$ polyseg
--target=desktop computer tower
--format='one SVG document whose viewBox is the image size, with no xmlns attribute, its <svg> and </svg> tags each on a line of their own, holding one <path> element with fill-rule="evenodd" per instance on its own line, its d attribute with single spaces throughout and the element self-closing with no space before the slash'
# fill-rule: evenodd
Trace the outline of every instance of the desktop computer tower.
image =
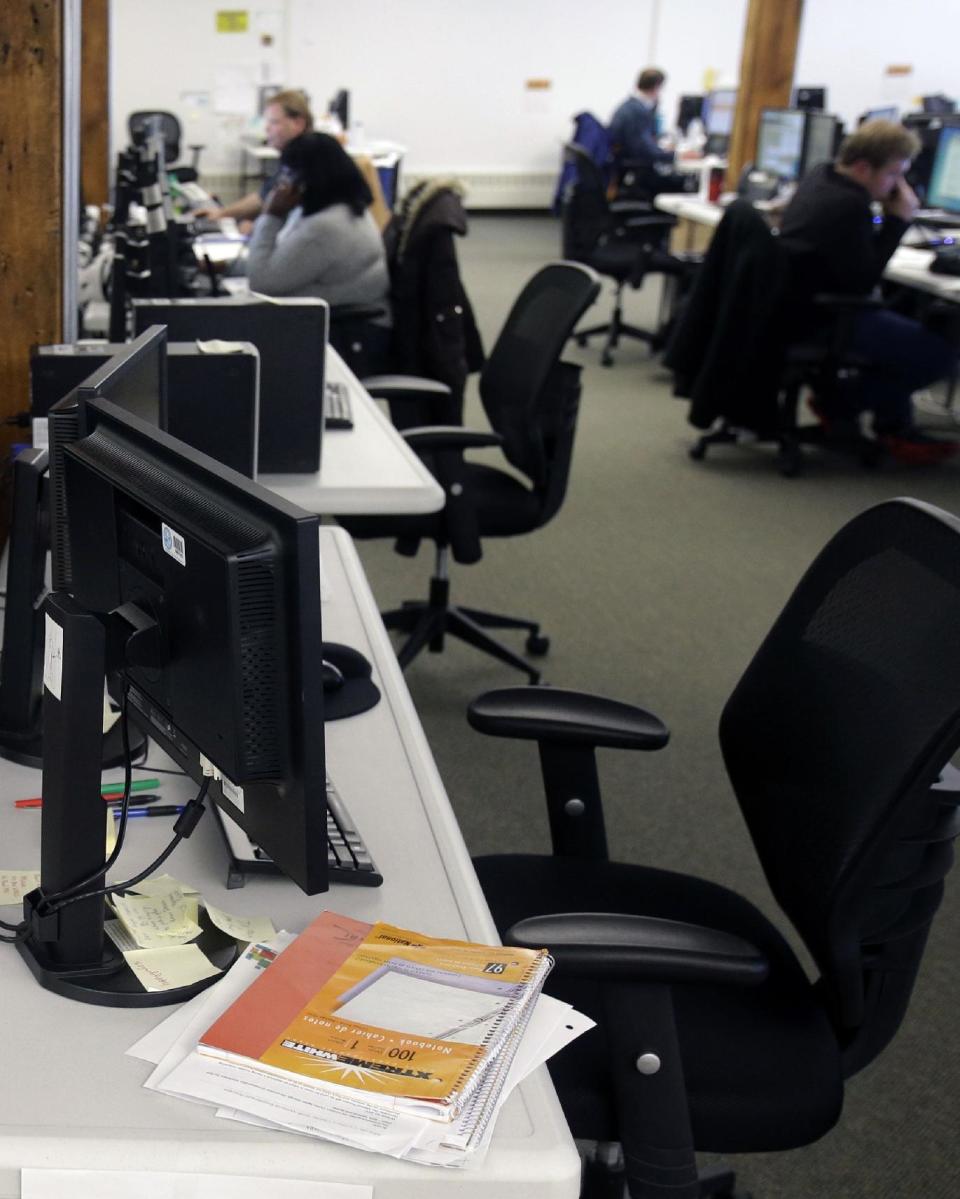
<svg viewBox="0 0 960 1199">
<path fill-rule="evenodd" d="M 228 349 L 199 346 L 195 343 L 167 343 L 167 433 L 253 479 L 257 472 L 259 386 L 259 353 L 251 343 L 240 343 Z M 34 445 L 47 445 L 47 415 L 49 408 L 111 358 L 123 346 L 115 343 L 87 343 L 78 345 L 46 345 L 32 348 L 30 371 L 31 411 Z"/>
<path fill-rule="evenodd" d="M 323 421 L 324 367 L 328 332 L 328 304 L 316 298 L 270 298 L 252 295 L 180 299 L 134 299 L 133 304 L 136 335 L 155 323 L 167 326 L 170 341 L 210 340 L 247 341 L 256 346 L 260 354 L 260 387 L 258 472 L 263 473 L 317 473 L 320 464 Z"/>
</svg>

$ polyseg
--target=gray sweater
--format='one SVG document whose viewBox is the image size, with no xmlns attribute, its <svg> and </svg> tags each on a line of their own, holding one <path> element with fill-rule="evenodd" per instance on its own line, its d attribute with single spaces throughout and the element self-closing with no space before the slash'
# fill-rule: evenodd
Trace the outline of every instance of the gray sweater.
<svg viewBox="0 0 960 1199">
<path fill-rule="evenodd" d="M 389 283 L 385 254 L 381 235 L 369 211 L 358 217 L 345 204 L 338 204 L 305 217 L 299 208 L 290 213 L 285 223 L 278 217 L 263 213 L 257 218 L 248 247 L 247 274 L 251 289 L 268 295 L 320 297 L 334 305 L 356 303 L 376 303 L 386 299 Z"/>
</svg>

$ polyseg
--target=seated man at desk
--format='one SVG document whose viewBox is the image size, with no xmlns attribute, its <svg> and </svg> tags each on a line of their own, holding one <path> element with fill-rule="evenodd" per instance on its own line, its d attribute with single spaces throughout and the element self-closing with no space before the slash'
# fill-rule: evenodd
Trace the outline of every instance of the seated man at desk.
<svg viewBox="0 0 960 1199">
<path fill-rule="evenodd" d="M 372 195 L 356 165 L 334 137 L 313 131 L 295 139 L 283 150 L 277 184 L 266 199 L 264 212 L 257 218 L 248 248 L 248 280 L 252 290 L 279 296 L 309 296 L 323 298 L 331 305 L 359 304 L 382 305 L 387 321 L 389 278 L 383 241 L 370 210 Z"/>
<path fill-rule="evenodd" d="M 916 212 L 919 201 L 903 176 L 920 147 L 915 135 L 898 124 L 877 119 L 865 124 L 843 141 L 836 162 L 818 165 L 803 179 L 783 215 L 779 237 L 791 260 L 790 307 L 794 332 L 801 337 L 826 333 L 830 318 L 813 301 L 817 292 L 867 296 L 878 285 L 885 267 Z M 836 409 L 825 409 L 821 399 L 816 410 L 824 424 L 855 419 L 859 411 L 871 410 L 874 433 L 895 459 L 909 463 L 932 463 L 960 452 L 960 443 L 928 437 L 914 423 L 911 394 L 948 375 L 955 365 L 957 350 L 946 339 L 916 321 L 890 310 L 863 311 L 855 316 L 852 349 L 871 364 L 860 384 L 835 401 Z M 883 206 L 875 217 L 874 205 Z"/>
<path fill-rule="evenodd" d="M 264 108 L 265 138 L 268 146 L 281 152 L 293 139 L 313 129 L 314 121 L 306 96 L 298 90 L 288 90 L 277 93 Z M 263 181 L 260 188 L 223 207 L 198 208 L 193 215 L 212 219 L 233 218 L 240 223 L 241 232 L 249 232 L 249 225 L 264 209 L 264 201 L 273 188 L 277 176 L 272 175 Z"/>
<path fill-rule="evenodd" d="M 640 72 L 634 92 L 614 111 L 608 130 L 609 138 L 619 170 L 628 190 L 647 196 L 662 191 L 681 190 L 677 179 L 667 170 L 675 161 L 675 150 L 662 147 L 658 139 L 660 135 L 659 98 L 667 76 L 659 68 L 647 67 Z M 695 152 L 685 152 L 681 157 L 695 156 Z"/>
</svg>

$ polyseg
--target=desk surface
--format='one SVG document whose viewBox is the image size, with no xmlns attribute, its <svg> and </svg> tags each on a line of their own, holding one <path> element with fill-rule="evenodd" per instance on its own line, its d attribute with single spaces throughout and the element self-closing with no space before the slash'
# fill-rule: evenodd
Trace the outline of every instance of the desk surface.
<svg viewBox="0 0 960 1199">
<path fill-rule="evenodd" d="M 956 302 L 960 302 L 960 278 L 934 274 L 928 269 L 933 257 L 933 251 L 901 244 L 888 262 L 884 270 L 884 279 Z M 678 194 L 660 194 L 655 199 L 656 207 L 677 217 L 707 226 L 717 226 L 725 209 L 720 205 Z"/>
<path fill-rule="evenodd" d="M 107 1009 L 75 1003 L 39 988 L 13 947 L 3 945 L 3 1086 L 0 1090 L 0 1199 L 18 1199 L 20 1167 L 156 1170 L 372 1183 L 379 1199 L 422 1199 L 451 1193 L 541 1199 L 572 1199 L 579 1191 L 579 1160 L 544 1068 L 512 1094 L 499 1118 L 490 1152 L 481 1170 L 468 1172 L 416 1165 L 323 1142 L 218 1120 L 209 1109 L 143 1090 L 149 1064 L 126 1056 L 123 1051 L 162 1019 L 168 1009 Z M 212 820 L 202 820 L 191 840 L 182 844 L 167 863 L 169 872 L 199 887 L 210 900 L 230 912 L 270 915 L 277 927 L 298 931 L 325 906 L 371 922 L 381 918 L 438 935 L 488 941 L 496 936 L 464 844 L 352 542 L 342 529 L 321 528 L 324 579 L 332 597 L 323 604 L 324 637 L 354 645 L 369 657 L 384 698 L 372 711 L 325 726 L 328 766 L 386 878 L 380 889 L 333 886 L 328 894 L 307 898 L 282 877 L 254 877 L 241 890 L 225 891 L 225 856 Z M 0 761 L 3 789 L 0 867 L 35 868 L 39 852 L 39 812 L 12 809 L 13 797 L 38 793 L 38 772 Z M 127 865 L 149 861 L 170 836 L 168 820 L 132 820 Z M 164 775 L 163 796 L 173 801 L 194 789 L 185 780 Z"/>
<path fill-rule="evenodd" d="M 257 479 L 267 488 L 309 511 L 331 515 L 422 513 L 437 511 L 444 506 L 444 491 L 360 383 L 335 349 L 328 345 L 326 363 L 327 378 L 345 382 L 349 389 L 354 426 L 351 430 L 324 430 L 320 471 L 314 474 L 263 474 Z"/>
</svg>

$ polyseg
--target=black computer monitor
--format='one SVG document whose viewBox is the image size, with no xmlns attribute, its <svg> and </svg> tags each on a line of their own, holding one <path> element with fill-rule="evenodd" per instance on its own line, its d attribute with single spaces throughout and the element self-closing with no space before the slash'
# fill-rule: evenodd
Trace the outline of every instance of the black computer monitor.
<svg viewBox="0 0 960 1199">
<path fill-rule="evenodd" d="M 252 295 L 179 299 L 138 299 L 133 301 L 134 327 L 137 333 L 154 324 L 166 325 L 170 341 L 214 340 L 245 341 L 257 346 L 260 356 L 260 391 L 258 469 L 260 473 L 316 473 L 320 467 L 325 364 L 329 308 L 323 299 L 295 297 L 269 298 Z"/>
<path fill-rule="evenodd" d="M 89 1002 L 121 1006 L 173 1002 L 185 991 L 146 993 L 103 937 L 104 903 L 102 887 L 104 807 L 99 791 L 99 754 L 88 750 L 90 696 L 99 694 L 106 671 L 136 724 L 146 731 L 217 804 L 308 894 L 328 887 L 318 519 L 99 396 L 81 400 L 78 437 L 63 448 L 62 465 L 72 552 L 71 588 L 49 598 L 46 611 L 58 649 L 45 694 L 45 727 L 55 743 L 44 772 L 41 887 L 24 901 L 30 934 L 19 946 L 39 981 L 51 989 Z M 218 963 L 229 949 L 211 927 L 209 952 Z M 103 977 L 89 969 L 91 961 L 117 967 Z M 65 903 L 78 885 L 80 901 Z"/>
<path fill-rule="evenodd" d="M 347 89 L 341 88 L 336 91 L 330 101 L 328 107 L 329 113 L 338 119 L 343 130 L 347 130 L 349 126 L 350 104 L 350 95 Z"/>
<path fill-rule="evenodd" d="M 956 112 L 957 108 L 956 101 L 941 93 L 923 96 L 921 101 L 923 112 L 936 115 L 950 115 Z"/>
<path fill-rule="evenodd" d="M 833 161 L 837 138 L 837 119 L 829 114 L 811 111 L 806 114 L 804 137 L 800 169 L 800 177 L 805 176 L 814 166 Z"/>
<path fill-rule="evenodd" d="M 103 396 L 143 420 L 164 430 L 167 421 L 166 329 L 155 326 L 146 330 L 86 377 L 78 386 L 49 410 L 48 423 L 51 512 L 51 566 L 53 589 L 58 590 L 68 589 L 71 572 L 67 513 L 62 470 L 64 447 L 78 437 L 80 404 L 82 400 Z"/>
<path fill-rule="evenodd" d="M 960 123 L 956 124 L 945 124 L 941 130 L 932 166 L 929 185 L 926 196 L 926 203 L 929 207 L 943 210 L 952 214 L 960 214 Z"/>
<path fill-rule="evenodd" d="M 679 101 L 676 122 L 677 127 L 682 135 L 686 135 L 691 122 L 696 119 L 702 119 L 705 97 L 701 95 L 686 94 L 681 96 Z"/>
<path fill-rule="evenodd" d="M 899 111 L 896 106 L 879 106 L 865 111 L 858 119 L 858 126 L 873 120 L 884 120 L 894 122 L 898 121 Z"/>
<path fill-rule="evenodd" d="M 732 132 L 736 105 L 737 89 L 716 89 L 707 95 L 703 107 L 703 118 L 706 134 L 729 138 Z"/>
<path fill-rule="evenodd" d="M 799 86 L 794 89 L 793 100 L 793 107 L 807 111 L 823 111 L 826 107 L 827 89 L 822 86 Z"/>
<path fill-rule="evenodd" d="M 787 181 L 794 181 L 799 178 L 803 152 L 806 113 L 800 109 L 777 108 L 763 108 L 761 112 L 758 133 L 755 163 L 756 168 L 768 175 Z"/>
<path fill-rule="evenodd" d="M 931 113 L 915 113 L 907 113 L 902 120 L 902 124 L 917 136 L 921 144 L 921 149 L 914 159 L 906 177 L 910 185 L 925 203 L 941 132 L 945 125 L 951 118 Z"/>
<path fill-rule="evenodd" d="M 259 397 L 259 355 L 255 346 L 247 342 L 228 343 L 167 342 L 167 432 L 249 477 L 256 477 Z M 97 369 L 128 348 L 123 343 L 96 343 L 41 345 L 31 350 L 30 371 L 31 414 L 35 444 L 47 443 L 47 419 L 50 408 Z"/>
</svg>

